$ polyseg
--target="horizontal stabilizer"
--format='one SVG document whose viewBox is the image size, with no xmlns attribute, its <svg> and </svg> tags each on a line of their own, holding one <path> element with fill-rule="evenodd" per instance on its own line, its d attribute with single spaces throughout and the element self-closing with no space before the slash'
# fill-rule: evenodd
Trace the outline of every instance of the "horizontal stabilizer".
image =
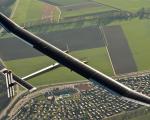
<svg viewBox="0 0 150 120">
<path fill-rule="evenodd" d="M 8 98 L 12 98 L 15 94 L 15 90 L 13 85 L 10 84 L 14 84 L 14 81 L 13 80 L 11 71 L 7 71 L 9 70 L 5 71 L 3 72 L 5 73 L 3 73 L 5 77 L 7 90 Z M 11 85 L 11 86 L 10 87 L 10 85 Z"/>
</svg>

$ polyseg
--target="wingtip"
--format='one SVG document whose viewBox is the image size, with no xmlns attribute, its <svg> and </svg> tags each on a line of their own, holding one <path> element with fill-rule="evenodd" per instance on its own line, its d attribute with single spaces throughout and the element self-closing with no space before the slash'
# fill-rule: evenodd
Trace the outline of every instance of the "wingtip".
<svg viewBox="0 0 150 120">
<path fill-rule="evenodd" d="M 35 87 L 34 87 L 28 91 L 32 92 L 36 90 L 38 89 Z"/>
</svg>

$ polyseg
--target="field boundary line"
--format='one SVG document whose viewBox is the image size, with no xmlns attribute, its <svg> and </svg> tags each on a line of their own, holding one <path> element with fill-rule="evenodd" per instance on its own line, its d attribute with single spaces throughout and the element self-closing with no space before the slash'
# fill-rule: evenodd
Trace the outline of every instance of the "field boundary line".
<svg viewBox="0 0 150 120">
<path fill-rule="evenodd" d="M 14 18 L 13 17 L 19 4 L 20 0 L 17 0 L 13 9 L 11 13 L 10 18 Z"/>
<path fill-rule="evenodd" d="M 57 20 L 58 24 L 61 18 L 61 15 L 62 13 L 59 7 L 57 5 L 56 8 L 59 12 L 58 21 Z"/>
<path fill-rule="evenodd" d="M 107 38 L 105 34 L 102 26 L 99 26 L 99 28 L 102 34 L 104 41 L 107 53 L 111 64 L 114 75 L 116 76 L 116 73 L 112 62 L 111 57 L 109 53 L 108 46 Z"/>
</svg>

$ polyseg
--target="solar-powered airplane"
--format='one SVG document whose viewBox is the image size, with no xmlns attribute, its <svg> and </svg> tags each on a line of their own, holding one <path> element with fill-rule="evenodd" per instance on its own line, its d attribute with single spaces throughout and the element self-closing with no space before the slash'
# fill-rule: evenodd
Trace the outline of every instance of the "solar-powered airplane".
<svg viewBox="0 0 150 120">
<path fill-rule="evenodd" d="M 45 73 L 56 69 L 60 67 L 61 67 L 63 66 L 59 63 L 55 63 L 49 66 L 43 68 L 24 77 L 22 77 L 22 78 L 13 73 L 13 71 L 8 70 L 6 66 L 0 57 L 0 74 L 1 72 L 3 76 L 4 75 L 6 81 L 7 91 L 8 98 L 12 98 L 15 94 L 15 87 L 13 87 L 17 84 L 18 84 L 26 89 L 30 92 L 32 92 L 36 90 L 36 87 L 33 86 L 26 81 L 28 80 L 35 77 Z M 85 60 L 81 61 L 84 63 L 88 63 L 89 62 Z M 63 52 L 67 53 L 70 52 L 68 51 L 70 50 L 67 50 Z"/>
<path fill-rule="evenodd" d="M 137 92 L 116 81 L 108 76 L 100 72 L 88 65 L 79 60 L 72 56 L 68 54 L 54 46 L 42 39 L 33 34 L 26 30 L 21 28 L 21 27 L 7 17 L 1 13 L 0 14 L 0 25 L 6 29 L 9 32 L 20 38 L 21 38 L 21 40 L 29 45 L 35 49 L 41 52 L 51 58 L 55 60 L 59 63 L 65 66 L 91 81 L 97 84 L 102 86 L 103 88 L 108 90 L 110 92 L 115 95 L 120 96 L 120 98 L 128 100 L 142 105 L 150 106 L 150 97 L 147 96 Z"/>
</svg>

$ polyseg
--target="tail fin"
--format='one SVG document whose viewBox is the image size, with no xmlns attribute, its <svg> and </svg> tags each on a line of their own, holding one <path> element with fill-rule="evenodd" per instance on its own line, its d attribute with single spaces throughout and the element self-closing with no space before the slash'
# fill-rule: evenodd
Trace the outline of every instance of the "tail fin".
<svg viewBox="0 0 150 120">
<path fill-rule="evenodd" d="M 12 98 L 15 94 L 14 85 L 13 86 L 14 82 L 14 81 L 12 77 L 12 72 L 7 70 L 3 72 L 5 76 L 6 83 L 7 89 L 8 98 Z"/>
</svg>

